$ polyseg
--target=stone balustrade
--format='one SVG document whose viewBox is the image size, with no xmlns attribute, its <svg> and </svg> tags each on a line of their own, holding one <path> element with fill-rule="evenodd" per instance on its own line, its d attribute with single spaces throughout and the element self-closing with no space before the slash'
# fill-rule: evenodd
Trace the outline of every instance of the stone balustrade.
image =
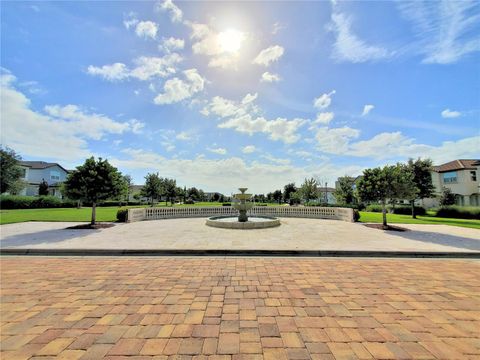
<svg viewBox="0 0 480 360">
<path fill-rule="evenodd" d="M 215 216 L 238 216 L 238 211 L 231 207 L 154 207 L 152 208 L 133 208 L 128 210 L 128 222 L 133 222 L 145 220 L 171 219 L 176 218 L 208 217 Z M 300 206 L 296 207 L 286 206 L 257 206 L 248 211 L 249 216 L 257 216 L 292 217 L 342 220 L 349 222 L 353 222 L 353 209 L 348 208 L 326 207 L 306 207 Z"/>
</svg>

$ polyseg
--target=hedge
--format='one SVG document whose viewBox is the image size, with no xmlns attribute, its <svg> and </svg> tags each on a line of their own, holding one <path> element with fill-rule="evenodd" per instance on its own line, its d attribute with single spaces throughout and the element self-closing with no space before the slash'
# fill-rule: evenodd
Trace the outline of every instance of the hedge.
<svg viewBox="0 0 480 360">
<path fill-rule="evenodd" d="M 0 209 L 24 209 L 47 208 L 68 208 L 77 207 L 77 201 L 60 199 L 54 196 L 28 196 L 6 195 L 0 195 Z M 133 205 L 142 205 L 141 202 L 128 202 L 112 201 L 105 201 L 96 205 L 100 207 Z M 82 206 L 90 207 L 91 203 L 82 203 Z"/>
<path fill-rule="evenodd" d="M 128 210 L 126 209 L 121 209 L 117 211 L 117 215 L 116 217 L 118 222 L 126 222 L 127 220 L 128 214 Z"/>
<path fill-rule="evenodd" d="M 471 207 L 449 206 L 441 207 L 436 213 L 436 217 L 452 218 L 471 219 L 475 219 L 480 220 L 480 207 Z"/>
<path fill-rule="evenodd" d="M 77 206 L 77 202 L 73 201 L 64 201 L 54 196 L 41 196 L 37 197 L 27 196 L 5 195 L 0 195 L 0 209 L 24 209 L 47 208 L 71 208 Z"/>
<path fill-rule="evenodd" d="M 398 205 L 393 208 L 391 205 L 387 205 L 387 212 L 395 214 L 410 215 L 412 214 L 412 210 L 410 205 Z M 368 205 L 365 210 L 365 211 L 370 212 L 382 212 L 382 205 L 373 204 L 372 205 Z M 422 207 L 418 206 L 415 206 L 415 214 L 418 215 L 425 215 L 426 213 L 426 209 Z"/>
</svg>

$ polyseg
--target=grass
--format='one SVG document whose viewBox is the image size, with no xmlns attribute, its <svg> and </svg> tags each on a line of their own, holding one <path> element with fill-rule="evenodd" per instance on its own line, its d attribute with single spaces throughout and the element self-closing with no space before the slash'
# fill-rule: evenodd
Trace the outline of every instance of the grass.
<svg viewBox="0 0 480 360">
<path fill-rule="evenodd" d="M 480 229 L 480 220 L 472 220 L 453 218 L 444 218 L 429 216 L 417 216 L 417 219 L 413 219 L 410 215 L 387 214 L 387 222 L 394 224 L 430 224 L 443 225 L 458 226 L 462 227 Z M 382 223 L 382 213 L 366 212 L 361 211 L 360 214 L 361 216 L 359 221 L 366 223 Z"/>
<path fill-rule="evenodd" d="M 56 221 L 77 222 L 90 221 L 91 217 L 91 207 L 83 207 L 79 209 L 75 208 L 59 208 L 37 209 L 26 209 L 4 210 L 0 210 L 0 224 L 6 224 L 33 221 Z M 97 221 L 102 221 L 107 222 L 116 221 L 116 215 L 120 207 L 115 206 L 113 207 L 97 207 Z M 175 205 L 175 207 L 187 207 L 222 206 L 222 203 L 218 202 L 198 202 L 193 205 Z M 165 207 L 165 202 L 155 205 L 158 207 Z M 137 207 L 143 207 L 141 206 L 131 206 L 128 208 Z M 274 206 L 277 204 L 267 204 L 270 206 Z"/>
<path fill-rule="evenodd" d="M 74 208 L 29 209 L 9 210 L 0 210 L 0 224 L 16 223 L 30 221 L 56 221 L 77 222 L 90 221 L 91 213 L 91 208 L 85 207 L 80 209 Z M 431 216 L 418 216 L 417 219 L 412 219 L 410 215 L 387 214 L 387 221 L 390 223 L 419 224 L 439 224 L 480 229 L 480 220 L 471 220 L 451 218 L 439 218 Z M 97 207 L 97 220 L 107 222 L 116 221 L 116 215 L 119 207 Z M 382 223 L 382 213 L 360 212 L 361 215 L 360 222 Z M 197 206 L 221 206 L 221 203 L 206 203 L 197 203 L 194 205 L 175 205 L 176 207 Z M 158 206 L 165 206 L 164 202 Z M 269 205 L 274 206 L 277 204 L 270 204 Z"/>
</svg>

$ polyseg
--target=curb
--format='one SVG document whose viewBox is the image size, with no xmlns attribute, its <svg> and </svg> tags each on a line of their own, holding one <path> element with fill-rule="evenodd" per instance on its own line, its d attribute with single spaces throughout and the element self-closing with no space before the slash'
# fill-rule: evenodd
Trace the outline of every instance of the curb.
<svg viewBox="0 0 480 360">
<path fill-rule="evenodd" d="M 0 249 L 0 256 L 226 256 L 239 256 L 256 257 L 260 256 L 273 257 L 352 257 L 375 258 L 437 258 L 480 259 L 480 252 L 442 252 L 388 251 L 370 251 L 326 250 L 218 250 L 214 249 L 210 250 L 185 250 L 181 249 L 177 250 L 159 249 L 16 249 L 8 248 L 6 249 Z"/>
</svg>

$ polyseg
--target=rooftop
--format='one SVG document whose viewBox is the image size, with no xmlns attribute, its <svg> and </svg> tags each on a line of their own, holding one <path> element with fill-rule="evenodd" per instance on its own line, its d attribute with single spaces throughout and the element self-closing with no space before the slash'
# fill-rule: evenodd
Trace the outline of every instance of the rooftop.
<svg viewBox="0 0 480 360">
<path fill-rule="evenodd" d="M 434 166 L 434 171 L 439 172 L 445 172 L 457 170 L 468 170 L 470 169 L 475 170 L 478 165 L 479 167 L 480 163 L 480 159 L 457 159 L 459 160 L 454 160 L 438 166 Z"/>
</svg>

